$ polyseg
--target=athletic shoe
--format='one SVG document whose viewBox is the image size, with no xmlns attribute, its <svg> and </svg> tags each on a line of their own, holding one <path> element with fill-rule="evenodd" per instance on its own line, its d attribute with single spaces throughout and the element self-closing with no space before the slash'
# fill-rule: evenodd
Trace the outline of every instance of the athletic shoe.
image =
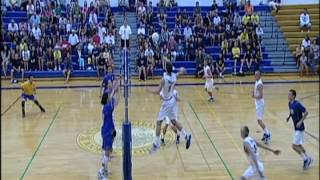
<svg viewBox="0 0 320 180">
<path fill-rule="evenodd" d="M 160 147 L 153 143 L 151 150 L 150 149 L 150 154 L 153 154 L 157 152 L 160 148 Z"/>
<path fill-rule="evenodd" d="M 271 139 L 271 133 L 267 134 L 266 133 L 265 144 L 269 145 L 268 144 L 270 143 Z"/>
<path fill-rule="evenodd" d="M 180 142 L 180 135 L 177 135 L 176 140 L 176 141 L 177 146 Z"/>
<path fill-rule="evenodd" d="M 164 145 L 165 145 L 165 143 L 164 138 L 161 138 L 161 144 Z"/>
<path fill-rule="evenodd" d="M 185 140 L 186 138 L 186 149 L 190 149 L 189 148 L 191 144 L 191 134 L 187 135 L 186 134 Z"/>
<path fill-rule="evenodd" d="M 308 169 L 313 162 L 313 159 L 310 157 L 308 157 L 307 160 L 304 161 L 304 164 L 303 169 L 306 170 Z"/>
<path fill-rule="evenodd" d="M 215 101 L 213 97 L 212 97 L 208 99 L 208 102 L 214 102 Z"/>
<path fill-rule="evenodd" d="M 107 173 L 104 168 L 101 168 L 99 171 L 98 176 L 98 180 L 108 180 L 108 178 L 107 175 L 108 177 Z"/>
</svg>

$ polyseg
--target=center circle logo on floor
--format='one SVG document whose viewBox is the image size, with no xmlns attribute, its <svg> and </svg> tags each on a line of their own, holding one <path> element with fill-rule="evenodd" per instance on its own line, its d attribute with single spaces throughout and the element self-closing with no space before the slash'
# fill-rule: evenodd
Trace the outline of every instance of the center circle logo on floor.
<svg viewBox="0 0 320 180">
<path fill-rule="evenodd" d="M 133 122 L 132 125 L 132 155 L 141 155 L 149 153 L 154 139 L 155 129 L 155 124 L 143 122 Z M 102 144 L 101 131 L 100 133 L 101 128 L 95 127 L 96 128 L 91 128 L 84 131 L 80 133 L 77 137 L 77 143 L 80 148 L 92 153 L 101 154 L 102 150 L 101 148 Z M 122 126 L 116 128 L 117 134 L 114 144 L 113 148 L 114 150 L 114 154 L 118 155 L 122 155 Z M 168 128 L 165 140 L 166 146 L 162 146 L 165 147 L 174 143 L 175 139 L 174 133 Z"/>
</svg>

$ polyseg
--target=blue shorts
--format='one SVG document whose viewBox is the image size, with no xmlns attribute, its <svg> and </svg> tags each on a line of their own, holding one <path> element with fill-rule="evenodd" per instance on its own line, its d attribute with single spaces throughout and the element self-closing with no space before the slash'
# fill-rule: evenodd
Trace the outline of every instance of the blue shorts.
<svg viewBox="0 0 320 180">
<path fill-rule="evenodd" d="M 104 150 L 108 150 L 112 149 L 112 147 L 114 139 L 114 131 L 115 131 L 114 129 L 106 131 L 103 129 L 101 129 L 102 143 L 102 149 Z"/>
<path fill-rule="evenodd" d="M 28 100 L 32 100 L 32 101 L 36 100 L 36 97 L 33 95 L 28 95 L 24 93 L 23 92 L 21 96 L 23 100 L 27 101 Z"/>
</svg>

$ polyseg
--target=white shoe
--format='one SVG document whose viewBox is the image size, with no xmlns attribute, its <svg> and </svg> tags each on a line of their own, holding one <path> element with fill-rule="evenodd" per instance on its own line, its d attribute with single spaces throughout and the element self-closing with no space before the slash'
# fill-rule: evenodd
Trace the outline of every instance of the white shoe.
<svg viewBox="0 0 320 180">
<path fill-rule="evenodd" d="M 153 154 L 157 152 L 160 148 L 161 147 L 153 143 L 152 147 L 150 151 L 150 154 Z"/>
<path fill-rule="evenodd" d="M 98 180 L 108 180 L 108 172 L 102 167 L 101 167 L 98 174 Z"/>
</svg>

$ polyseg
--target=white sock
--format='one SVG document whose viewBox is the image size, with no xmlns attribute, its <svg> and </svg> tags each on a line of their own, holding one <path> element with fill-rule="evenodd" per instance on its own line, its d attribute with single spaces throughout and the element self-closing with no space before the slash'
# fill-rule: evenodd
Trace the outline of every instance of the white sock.
<svg viewBox="0 0 320 180">
<path fill-rule="evenodd" d="M 154 144 L 157 146 L 160 146 L 160 136 L 156 136 Z"/>
<path fill-rule="evenodd" d="M 301 153 L 301 155 L 303 159 L 303 160 L 307 160 L 308 158 L 307 154 L 305 153 Z"/>
<path fill-rule="evenodd" d="M 103 160 L 104 167 L 105 171 L 108 171 L 108 169 L 109 157 L 104 155 Z"/>
<path fill-rule="evenodd" d="M 188 136 L 187 135 L 187 133 L 185 129 L 183 127 L 181 130 L 181 135 L 184 137 Z"/>
</svg>

